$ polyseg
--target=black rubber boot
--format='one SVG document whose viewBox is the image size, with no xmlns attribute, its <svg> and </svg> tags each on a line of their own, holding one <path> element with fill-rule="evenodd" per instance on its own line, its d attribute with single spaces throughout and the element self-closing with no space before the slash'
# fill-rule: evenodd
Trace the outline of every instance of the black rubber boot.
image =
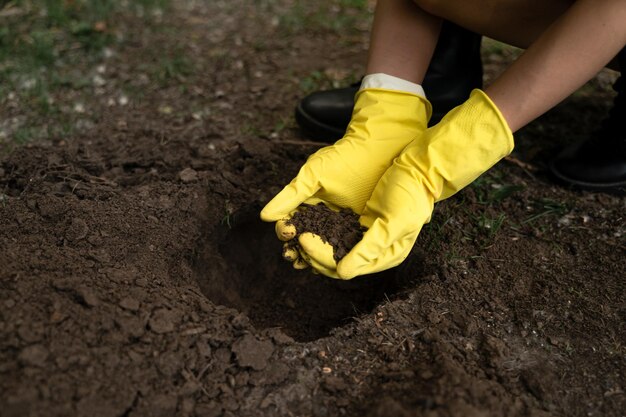
<svg viewBox="0 0 626 417">
<path fill-rule="evenodd" d="M 430 124 L 438 122 L 449 110 L 465 101 L 472 89 L 482 87 L 483 74 L 480 53 L 481 36 L 444 21 L 439 40 L 423 83 L 423 87 L 429 100 L 433 106 L 433 114 Z M 354 97 L 360 86 L 360 82 L 346 88 L 315 92 L 301 100 L 295 111 L 296 120 L 303 130 L 318 140 L 332 142 L 342 137 L 350 120 L 354 103 Z"/>
<path fill-rule="evenodd" d="M 626 191 L 626 78 L 623 73 L 626 66 L 626 48 L 620 52 L 618 59 L 622 75 L 614 85 L 617 95 L 608 117 L 602 123 L 600 128 L 590 138 L 583 142 L 566 148 L 551 162 L 550 167 L 551 171 L 557 179 L 569 185 L 582 189 L 616 191 L 621 192 Z"/>
</svg>

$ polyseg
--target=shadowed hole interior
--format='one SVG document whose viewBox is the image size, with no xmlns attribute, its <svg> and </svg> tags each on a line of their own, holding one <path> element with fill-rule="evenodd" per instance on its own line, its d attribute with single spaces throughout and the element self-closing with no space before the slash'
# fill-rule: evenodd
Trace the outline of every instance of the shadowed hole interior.
<svg viewBox="0 0 626 417">
<path fill-rule="evenodd" d="M 261 222 L 256 213 L 243 216 L 232 216 L 229 227 L 223 226 L 209 234 L 212 238 L 201 245 L 196 255 L 195 270 L 199 284 L 204 294 L 214 303 L 234 308 L 246 314 L 257 328 L 280 327 L 287 334 L 299 341 L 311 341 L 328 335 L 333 328 L 343 326 L 355 317 L 373 310 L 376 306 L 397 294 L 411 282 L 396 269 L 347 281 L 337 280 L 314 274 L 309 269 L 302 271 L 295 270 L 281 256 L 282 243 L 275 236 L 273 225 Z"/>
</svg>

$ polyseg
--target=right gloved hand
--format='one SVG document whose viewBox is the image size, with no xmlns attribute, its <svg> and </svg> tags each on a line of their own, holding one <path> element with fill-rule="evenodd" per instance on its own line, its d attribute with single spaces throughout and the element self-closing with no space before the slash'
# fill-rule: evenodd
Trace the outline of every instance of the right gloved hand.
<svg viewBox="0 0 626 417">
<path fill-rule="evenodd" d="M 283 240 L 289 240 L 281 232 L 281 226 L 302 203 L 315 203 L 321 201 L 332 207 L 348 208 L 358 214 L 362 213 L 364 207 L 378 181 L 407 144 L 422 134 L 426 129 L 431 113 L 430 103 L 424 98 L 416 94 L 393 90 L 371 88 L 361 90 L 357 93 L 353 115 L 345 136 L 333 145 L 321 149 L 309 157 L 295 178 L 262 209 L 261 218 L 265 221 L 284 221 L 277 223 L 277 235 Z M 301 261 L 295 266 L 303 266 Z"/>
<path fill-rule="evenodd" d="M 381 178 L 361 215 L 360 224 L 368 229 L 361 240 L 334 268 L 334 274 L 343 279 L 350 279 L 358 275 L 369 274 L 387 269 L 397 265 L 404 260 L 410 251 L 423 225 L 429 221 L 435 203 L 451 196 L 470 183 L 512 151 L 514 144 L 511 130 L 497 107 L 485 93 L 475 89 L 468 100 L 448 113 L 437 125 L 427 130 L 420 139 L 409 144 Z M 319 262 L 333 264 L 325 258 L 324 244 L 302 242 L 303 249 L 312 256 L 316 252 L 320 254 Z"/>
</svg>

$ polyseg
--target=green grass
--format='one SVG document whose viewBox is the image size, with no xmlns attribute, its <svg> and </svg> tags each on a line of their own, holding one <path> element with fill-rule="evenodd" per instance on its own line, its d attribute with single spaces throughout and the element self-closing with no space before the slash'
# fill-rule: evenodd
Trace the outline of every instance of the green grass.
<svg viewBox="0 0 626 417">
<path fill-rule="evenodd" d="M 192 61 L 186 56 L 182 50 L 175 50 L 171 55 L 161 58 L 156 66 L 149 71 L 153 76 L 161 85 L 165 85 L 172 81 L 184 82 L 186 77 L 194 73 L 194 69 Z"/>
<path fill-rule="evenodd" d="M 502 172 L 497 170 L 492 170 L 477 178 L 470 186 L 474 192 L 478 203 L 484 205 L 496 205 L 526 188 L 521 185 L 507 184 Z"/>
<path fill-rule="evenodd" d="M 554 217 L 560 217 L 571 211 L 567 204 L 548 199 L 541 199 L 533 202 L 534 209 L 534 213 L 521 222 L 521 224 L 529 224 L 533 223 L 542 218 L 547 216 Z"/>
<path fill-rule="evenodd" d="M 501 213 L 494 217 L 491 217 L 485 213 L 481 213 L 478 217 L 478 226 L 482 229 L 486 231 L 487 236 L 491 238 L 495 236 L 501 228 L 506 218 L 506 214 Z"/>
<path fill-rule="evenodd" d="M 0 30 L 0 60 L 2 64 L 0 74 L 5 76 L 18 69 L 30 72 L 42 68 L 49 68 L 63 60 L 70 52 L 81 51 L 88 53 L 96 53 L 114 41 L 113 33 L 117 23 L 116 17 L 121 13 L 146 15 L 146 10 L 167 8 L 167 0 L 135 0 L 128 2 L 105 0 L 20 0 L 0 2 L 0 9 L 8 15 L 3 18 Z"/>
<path fill-rule="evenodd" d="M 479 177 L 468 188 L 472 191 L 467 194 L 461 193 L 460 199 L 461 205 L 460 209 L 471 222 L 471 226 L 464 230 L 464 235 L 466 239 L 477 242 L 479 247 L 483 248 L 492 244 L 505 225 L 511 225 L 507 218 L 503 202 L 526 188 L 522 185 L 509 184 L 503 172 L 498 170 L 492 170 Z M 479 204 L 471 209 L 467 209 L 467 204 Z"/>
<path fill-rule="evenodd" d="M 369 9 L 368 0 L 341 0 L 333 2 L 306 2 L 302 0 L 296 0 L 292 6 L 279 12 L 279 26 L 288 33 L 292 33 L 304 30 L 329 30 L 333 31 L 350 30 L 354 30 L 355 26 L 361 26 L 357 23 L 367 22 L 371 19 L 372 13 Z"/>
<path fill-rule="evenodd" d="M 354 83 L 359 79 L 359 75 L 353 72 L 349 72 L 345 74 L 341 74 L 340 76 L 333 76 L 330 74 L 323 71 L 314 70 L 300 79 L 299 86 L 303 96 L 307 95 L 313 92 L 328 89 L 345 87 Z"/>
<path fill-rule="evenodd" d="M 517 185 L 507 184 L 508 185 L 503 185 L 490 191 L 487 195 L 486 203 L 488 204 L 492 203 L 496 203 L 500 202 L 513 195 L 519 191 L 525 190 L 525 187 L 521 185 Z"/>
<path fill-rule="evenodd" d="M 29 1 L 24 0 L 6 3 L 3 10 L 21 10 L 18 18 L 6 18 L 6 25 L 0 33 L 0 58 L 3 62 L 4 73 L 19 69 L 31 72 L 39 68 L 51 67 L 70 50 L 81 49 L 88 51 L 97 51 L 111 41 L 111 35 L 107 29 L 107 19 L 111 16 L 113 2 L 99 0 L 66 2 L 59 0 L 51 0 Z"/>
<path fill-rule="evenodd" d="M 120 30 L 124 29 L 120 15 L 141 18 L 143 22 L 149 22 L 152 11 L 168 8 L 169 0 L 133 0 L 128 2 L 108 0 L 0 0 L 0 101 L 0 111 L 10 98 L 22 108 L 27 120 L 8 134 L 9 143 L 21 144 L 39 138 L 71 131 L 67 119 L 53 99 L 56 93 L 63 90 L 80 90 L 91 85 L 90 78 L 79 76 L 80 68 L 92 65 L 102 59 L 102 49 L 118 42 L 115 35 Z M 184 71 L 182 62 L 176 60 L 164 64 L 164 77 L 176 76 Z"/>
<path fill-rule="evenodd" d="M 328 84 L 329 80 L 323 72 L 315 70 L 308 75 L 302 78 L 300 82 L 300 89 L 304 94 L 308 94 L 314 91 L 320 90 L 323 85 Z"/>
</svg>

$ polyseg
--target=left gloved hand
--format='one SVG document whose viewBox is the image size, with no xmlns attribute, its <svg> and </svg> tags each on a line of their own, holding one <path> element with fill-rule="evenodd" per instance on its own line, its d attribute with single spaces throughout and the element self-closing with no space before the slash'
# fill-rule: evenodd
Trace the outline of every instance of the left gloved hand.
<svg viewBox="0 0 626 417">
<path fill-rule="evenodd" d="M 287 241 L 293 238 L 296 233 L 288 224 L 289 218 L 302 203 L 313 204 L 322 201 L 331 208 L 348 208 L 360 214 L 381 176 L 391 165 L 394 159 L 406 145 L 425 131 L 431 112 L 430 103 L 422 96 L 410 92 L 377 88 L 364 88 L 357 93 L 354 111 L 345 136 L 333 145 L 324 148 L 309 157 L 295 178 L 262 209 L 261 218 L 265 221 L 277 221 L 276 229 L 279 239 Z M 294 259 L 294 267 L 300 268 L 306 265 L 302 260 L 311 264 L 313 268 L 327 275 L 334 273 L 315 260 L 323 258 L 314 253 L 312 258 L 301 251 L 297 253 L 286 250 L 285 256 L 289 259 Z M 319 238 L 308 233 L 297 237 L 300 242 Z"/>
<path fill-rule="evenodd" d="M 427 130 L 420 139 L 409 144 L 379 181 L 360 218 L 360 223 L 368 229 L 359 243 L 337 264 L 331 258 L 332 248 L 318 239 L 300 239 L 301 247 L 313 261 L 332 271 L 332 276 L 347 280 L 359 275 L 378 272 L 398 265 L 407 257 L 423 225 L 429 221 L 435 202 L 449 197 L 473 181 L 497 162 L 513 150 L 513 137 L 507 123 L 495 105 L 484 92 L 475 89 L 467 101 L 450 112 L 435 126 Z"/>
</svg>

